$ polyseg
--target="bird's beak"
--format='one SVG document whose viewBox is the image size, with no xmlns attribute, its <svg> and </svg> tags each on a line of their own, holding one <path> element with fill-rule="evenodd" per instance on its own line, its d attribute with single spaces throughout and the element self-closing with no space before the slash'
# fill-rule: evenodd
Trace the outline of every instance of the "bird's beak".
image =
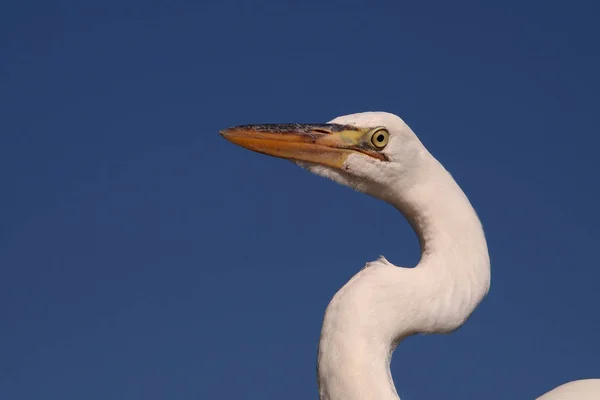
<svg viewBox="0 0 600 400">
<path fill-rule="evenodd" d="M 295 161 L 304 161 L 340 169 L 350 154 L 359 153 L 381 160 L 386 160 L 385 156 L 370 145 L 370 134 L 372 130 L 337 124 L 268 124 L 264 125 L 244 125 L 226 129 L 219 132 L 228 140 L 240 146 L 263 154 Z"/>
</svg>

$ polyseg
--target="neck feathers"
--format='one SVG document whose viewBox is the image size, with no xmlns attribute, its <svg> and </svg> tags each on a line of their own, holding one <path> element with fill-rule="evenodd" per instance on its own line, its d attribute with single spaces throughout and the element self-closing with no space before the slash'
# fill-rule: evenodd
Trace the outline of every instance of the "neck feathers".
<svg viewBox="0 0 600 400">
<path fill-rule="evenodd" d="M 449 174 L 432 156 L 421 177 L 409 186 L 404 181 L 387 191 L 385 200 L 397 208 L 408 220 L 418 236 L 423 256 L 416 268 L 404 268 L 393 266 L 384 259 L 370 263 L 350 280 L 333 298 L 326 311 L 319 347 L 318 373 L 319 391 L 322 400 L 398 399 L 389 368 L 391 355 L 396 346 L 404 337 L 417 333 L 444 333 L 453 331 L 464 323 L 489 290 L 490 278 L 490 265 L 486 241 L 480 221 L 466 196 Z"/>
</svg>

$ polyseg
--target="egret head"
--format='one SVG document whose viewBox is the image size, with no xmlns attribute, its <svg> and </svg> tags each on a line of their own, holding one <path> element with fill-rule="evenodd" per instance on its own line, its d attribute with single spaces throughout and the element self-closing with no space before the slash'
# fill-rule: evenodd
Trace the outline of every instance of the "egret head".
<svg viewBox="0 0 600 400">
<path fill-rule="evenodd" d="M 366 112 L 338 117 L 324 124 L 277 124 L 245 125 L 222 130 L 221 134 L 230 141 L 248 149 L 261 153 L 290 160 L 316 174 L 328 178 L 359 191 L 384 199 L 388 190 L 396 184 L 402 183 L 409 184 L 417 178 L 420 165 L 428 152 L 413 132 L 398 116 L 383 112 Z"/>
</svg>

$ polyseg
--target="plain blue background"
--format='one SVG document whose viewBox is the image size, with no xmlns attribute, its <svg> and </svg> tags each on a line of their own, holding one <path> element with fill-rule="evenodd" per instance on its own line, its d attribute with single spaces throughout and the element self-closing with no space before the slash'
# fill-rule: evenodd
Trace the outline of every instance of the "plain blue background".
<svg viewBox="0 0 600 400">
<path fill-rule="evenodd" d="M 43 399 L 316 399 L 315 360 L 322 315 L 331 296 L 366 263 L 381 254 L 400 265 L 414 265 L 418 260 L 418 242 L 406 222 L 390 206 L 314 176 L 288 162 L 252 153 L 222 140 L 217 130 L 233 125 L 262 122 L 323 122 L 342 114 L 381 109 L 401 115 L 462 185 L 482 218 L 489 241 L 493 270 L 490 294 L 463 328 L 451 335 L 408 338 L 396 351 L 391 369 L 404 399 L 485 399 L 532 398 L 564 382 L 600 375 L 599 163 L 600 52 L 597 1 L 416 2 L 394 1 L 111 1 L 72 1 L 3 1 L 0 16 L 0 400 Z"/>
</svg>

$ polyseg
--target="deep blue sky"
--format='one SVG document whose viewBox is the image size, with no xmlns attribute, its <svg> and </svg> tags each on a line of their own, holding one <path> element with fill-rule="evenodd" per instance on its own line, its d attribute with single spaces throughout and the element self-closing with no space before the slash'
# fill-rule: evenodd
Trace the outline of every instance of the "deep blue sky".
<svg viewBox="0 0 600 400">
<path fill-rule="evenodd" d="M 367 262 L 383 254 L 396 264 L 413 265 L 418 259 L 418 242 L 407 224 L 390 206 L 314 176 L 287 162 L 252 153 L 224 141 L 217 130 L 241 123 L 325 121 L 342 114 L 381 109 L 401 115 L 463 186 L 483 220 L 490 246 L 493 272 L 491 292 L 464 327 L 451 335 L 409 338 L 395 353 L 392 369 L 401 395 L 410 400 L 442 398 L 475 399 L 532 398 L 568 380 L 600 375 L 599 173 L 600 33 L 598 1 L 507 1 L 484 7 L 479 2 L 331 1 L 88 1 L 5 1 L 0 8 L 0 386 L 0 400 L 57 399 L 316 399 L 315 358 L 322 315 L 330 297 Z"/>
</svg>

